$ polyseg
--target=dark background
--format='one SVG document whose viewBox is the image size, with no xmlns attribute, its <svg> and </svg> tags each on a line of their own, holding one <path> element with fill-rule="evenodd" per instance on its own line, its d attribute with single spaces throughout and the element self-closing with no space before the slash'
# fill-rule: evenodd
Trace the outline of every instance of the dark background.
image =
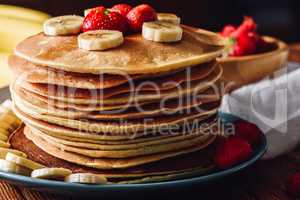
<svg viewBox="0 0 300 200">
<path fill-rule="evenodd" d="M 237 24 L 241 22 L 244 15 L 248 15 L 253 16 L 258 23 L 259 33 L 272 35 L 288 42 L 293 42 L 300 41 L 300 0 L 142 0 L 108 0 L 104 1 L 94 0 L 0 0 L 0 3 L 12 4 L 41 10 L 55 16 L 55 15 L 72 14 L 79 14 L 83 15 L 83 10 L 95 6 L 103 5 L 110 7 L 117 3 L 128 3 L 133 5 L 137 5 L 141 3 L 148 3 L 154 7 L 159 12 L 170 12 L 178 14 L 182 18 L 182 22 L 185 24 L 203 28 L 214 31 L 219 31 L 223 25 L 228 23 Z"/>
</svg>

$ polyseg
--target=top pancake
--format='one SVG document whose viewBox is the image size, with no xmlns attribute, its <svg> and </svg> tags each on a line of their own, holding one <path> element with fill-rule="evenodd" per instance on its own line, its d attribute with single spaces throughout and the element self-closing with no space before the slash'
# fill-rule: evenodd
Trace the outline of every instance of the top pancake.
<svg viewBox="0 0 300 200">
<path fill-rule="evenodd" d="M 110 75 L 112 74 L 99 75 L 84 73 L 86 74 L 80 73 L 68 72 L 61 70 L 56 69 L 43 66 L 36 65 L 22 58 L 13 55 L 9 57 L 8 63 L 11 69 L 16 77 L 21 76 L 29 82 L 34 83 L 41 83 L 61 85 L 63 86 L 80 88 L 95 89 L 103 89 L 118 86 L 128 82 L 131 79 L 136 79 L 144 77 L 143 75 L 133 75 L 129 77 L 124 75 Z"/>
<path fill-rule="evenodd" d="M 104 74 L 102 73 L 114 74 L 118 74 L 122 73 L 133 74 L 163 73 L 195 65 L 210 61 L 216 58 L 223 52 L 224 47 L 222 38 L 214 33 L 202 30 L 192 31 L 189 29 L 185 28 L 181 42 L 171 43 L 161 43 L 144 40 L 141 34 L 130 35 L 125 37 L 125 41 L 122 46 L 112 49 L 104 51 L 89 51 L 78 48 L 77 41 L 77 36 L 57 36 L 55 37 L 47 36 L 42 33 L 27 38 L 18 45 L 15 50 L 16 55 L 36 64 L 50 67 L 66 71 L 81 73 Z"/>
</svg>

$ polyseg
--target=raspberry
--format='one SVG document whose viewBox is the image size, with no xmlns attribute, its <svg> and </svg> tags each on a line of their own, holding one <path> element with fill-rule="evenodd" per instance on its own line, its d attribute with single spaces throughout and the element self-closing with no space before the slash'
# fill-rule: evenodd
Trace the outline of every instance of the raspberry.
<svg viewBox="0 0 300 200">
<path fill-rule="evenodd" d="M 251 146 L 248 142 L 244 140 L 239 138 L 232 137 L 227 139 L 223 142 L 218 145 L 215 157 L 214 159 L 217 166 L 221 169 L 225 169 L 233 166 L 237 164 L 250 158 L 253 152 Z"/>
<path fill-rule="evenodd" d="M 295 196 L 299 196 L 300 194 L 300 174 L 299 172 L 294 174 L 293 174 L 288 177 L 287 184 L 286 183 L 287 190 L 289 194 Z"/>
<path fill-rule="evenodd" d="M 261 141 L 261 132 L 256 125 L 244 121 L 240 121 L 235 124 L 235 137 L 240 138 L 245 140 L 252 145 L 256 145 L 260 143 Z"/>
</svg>

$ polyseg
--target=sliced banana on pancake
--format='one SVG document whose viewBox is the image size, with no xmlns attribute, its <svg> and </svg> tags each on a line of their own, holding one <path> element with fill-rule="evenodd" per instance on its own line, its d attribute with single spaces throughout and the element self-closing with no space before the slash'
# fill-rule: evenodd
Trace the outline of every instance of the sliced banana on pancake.
<svg viewBox="0 0 300 200">
<path fill-rule="evenodd" d="M 59 179 L 59 180 L 63 179 L 72 173 L 72 171 L 68 169 L 62 168 L 44 168 L 40 169 L 32 170 L 31 177 L 35 178 L 44 179 L 55 179 L 55 180 Z"/>
<path fill-rule="evenodd" d="M 72 35 L 80 33 L 81 29 L 81 26 L 83 21 L 83 17 L 74 15 L 64 15 L 66 16 L 62 16 L 51 18 L 44 22 L 43 28 L 46 35 L 54 36 L 65 35 Z"/>
<path fill-rule="evenodd" d="M 0 147 L 7 148 L 11 147 L 10 146 L 10 144 L 6 142 L 0 140 Z"/>
<path fill-rule="evenodd" d="M 22 157 L 26 158 L 27 156 L 26 154 L 20 151 L 12 149 L 6 148 L 4 148 L 0 147 L 0 159 L 4 159 L 6 158 L 6 154 L 9 153 L 9 152 Z"/>
<path fill-rule="evenodd" d="M 154 21 L 156 22 L 145 22 L 143 25 L 142 34 L 144 38 L 144 39 L 157 42 L 176 42 L 181 40 L 183 32 L 182 28 L 180 26 L 172 24 L 173 23 Z"/>
<path fill-rule="evenodd" d="M 116 47 L 121 45 L 124 41 L 123 35 L 122 32 L 118 31 L 110 30 L 98 30 L 94 31 L 90 31 L 83 33 L 78 36 L 78 47 L 86 50 L 104 50 Z"/>
<path fill-rule="evenodd" d="M 27 176 L 29 176 L 31 172 L 31 170 L 16 164 L 16 163 L 11 162 L 6 160 L 0 159 L 0 171 L 2 171 L 12 173 L 19 174 Z"/>
<path fill-rule="evenodd" d="M 107 179 L 103 176 L 95 174 L 89 173 L 75 173 L 70 175 L 65 178 L 65 182 L 79 183 L 90 184 L 103 184 L 107 183 Z"/>
<path fill-rule="evenodd" d="M 21 166 L 25 167 L 29 169 L 33 169 L 32 170 L 44 168 L 45 166 L 42 165 L 33 161 L 18 155 L 14 154 L 10 152 L 9 151 L 6 155 L 5 160 L 15 163 Z"/>
<path fill-rule="evenodd" d="M 158 21 L 171 23 L 177 25 L 179 25 L 181 21 L 181 20 L 177 15 L 170 13 L 158 13 L 157 15 Z"/>
</svg>

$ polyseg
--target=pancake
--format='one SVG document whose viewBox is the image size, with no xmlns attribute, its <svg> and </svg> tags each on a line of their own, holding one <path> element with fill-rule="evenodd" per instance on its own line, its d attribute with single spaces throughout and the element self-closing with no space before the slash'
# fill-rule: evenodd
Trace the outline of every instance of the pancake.
<svg viewBox="0 0 300 200">
<path fill-rule="evenodd" d="M 9 66 L 14 71 L 15 78 L 10 87 L 13 103 L 12 108 L 15 113 L 25 124 L 9 137 L 10 146 L 27 154 L 29 158 L 48 167 L 65 167 L 76 173 L 93 173 L 102 175 L 108 178 L 109 183 L 121 183 L 125 184 L 155 182 L 170 180 L 207 173 L 214 169 L 215 141 L 218 135 L 222 133 L 217 115 L 223 97 L 219 87 L 223 70 L 216 60 L 225 50 L 224 39 L 215 33 L 182 25 L 183 33 L 181 42 L 163 43 L 146 40 L 139 34 L 124 35 L 124 43 L 117 48 L 108 49 L 104 51 L 88 51 L 78 47 L 78 36 L 50 36 L 40 33 L 23 40 L 15 49 L 9 60 Z"/>
<path fill-rule="evenodd" d="M 48 167 L 61 167 L 70 169 L 74 173 L 94 173 L 103 175 L 108 178 L 112 182 L 117 182 L 116 178 L 117 179 L 125 179 L 149 176 L 160 175 L 175 173 L 186 172 L 199 169 L 198 170 L 206 173 L 210 171 L 214 168 L 212 158 L 214 154 L 215 148 L 213 144 L 206 148 L 194 153 L 166 159 L 161 161 L 140 166 L 120 170 L 116 169 L 110 170 L 106 170 L 96 169 L 78 165 L 52 156 L 36 146 L 33 142 L 25 137 L 23 133 L 23 129 L 21 128 L 12 135 L 10 142 L 13 148 L 21 151 L 27 154 L 28 158 L 32 160 L 42 164 Z"/>
<path fill-rule="evenodd" d="M 137 106 L 134 102 L 132 103 L 108 105 L 90 104 L 75 104 L 71 103 L 63 102 L 56 100 L 49 99 L 46 97 L 31 92 L 19 87 L 17 84 L 13 84 L 11 89 L 12 93 L 16 93 L 14 91 L 19 89 L 28 96 L 30 96 L 38 101 L 40 101 L 48 105 L 50 109 L 51 108 L 54 108 L 66 110 L 70 110 L 84 112 L 91 112 L 110 113 L 122 111 L 125 111 L 132 108 Z M 209 88 L 201 93 L 201 96 L 194 101 L 200 101 L 203 103 L 205 103 L 213 101 L 220 99 L 222 94 L 215 88 Z M 155 106 L 160 105 L 161 102 L 157 102 L 157 100 L 153 100 L 155 101 L 143 102 L 139 102 L 138 106 L 142 108 L 150 106 Z M 174 98 L 166 101 L 179 101 L 183 99 L 183 101 L 188 100 L 188 96 Z"/>
<path fill-rule="evenodd" d="M 80 73 L 68 72 L 47 67 L 39 66 L 19 57 L 12 55 L 9 59 L 9 66 L 13 71 L 16 76 L 22 76 L 27 82 L 32 83 L 49 84 L 70 87 L 76 88 L 95 89 L 105 89 L 109 88 L 115 92 L 125 93 L 129 91 L 131 86 L 127 83 L 134 80 L 133 84 L 136 86 L 144 82 L 146 77 L 146 81 L 154 81 L 157 85 L 161 85 L 160 89 L 170 89 L 170 87 L 175 85 L 167 84 L 162 83 L 169 82 L 175 82 L 179 84 L 185 81 L 188 72 L 190 74 L 189 78 L 192 80 L 200 79 L 206 76 L 213 71 L 216 65 L 216 61 L 212 61 L 208 63 L 204 63 L 200 65 L 190 68 L 176 72 L 165 75 L 164 74 L 134 75 L 129 76 L 126 74 L 114 75 L 110 74 L 100 75 L 88 74 Z M 149 85 L 144 85 L 142 89 L 145 90 L 153 90 L 153 87 Z M 107 92 L 103 91 L 103 95 Z"/>
<path fill-rule="evenodd" d="M 207 118 L 217 113 L 219 107 L 219 103 L 215 103 L 205 104 L 203 110 L 193 109 L 187 113 L 172 115 L 166 115 L 158 116 L 154 118 L 136 119 L 117 119 L 113 121 L 105 121 L 81 119 L 79 120 L 73 119 L 69 119 L 46 115 L 42 115 L 38 113 L 34 110 L 30 110 L 19 102 L 13 102 L 17 105 L 13 106 L 18 108 L 14 110 L 20 109 L 26 114 L 38 120 L 65 127 L 88 132 L 120 134 L 125 133 L 132 134 L 144 131 L 151 131 L 175 127 L 188 123 L 193 123 L 197 122 L 202 118 Z"/>
<path fill-rule="evenodd" d="M 190 82 L 198 80 L 205 78 L 217 68 L 217 64 L 214 60 L 213 62 L 203 64 L 203 65 L 197 66 L 171 74 L 167 76 L 159 76 L 155 78 L 149 78 L 136 81 L 128 80 L 128 83 L 118 86 L 100 90 L 86 89 L 78 88 L 74 87 L 67 87 L 61 86 L 62 82 L 58 82 L 53 85 L 49 83 L 45 84 L 32 83 L 28 82 L 27 77 L 23 77 L 27 79 L 22 85 L 29 90 L 32 88 L 32 91 L 36 91 L 38 93 L 45 93 L 49 96 L 55 96 L 72 98 L 85 99 L 95 98 L 100 99 L 107 99 L 112 97 L 118 95 L 135 92 L 145 92 L 151 91 L 155 93 L 165 91 L 169 91 L 172 89 L 180 87 L 183 83 Z"/>
<path fill-rule="evenodd" d="M 199 108 L 201 111 L 201 105 L 206 103 L 218 101 L 221 98 L 217 95 L 209 96 L 203 99 L 197 99 L 192 102 L 185 98 L 181 99 L 174 99 L 167 101 L 163 104 L 161 102 L 144 105 L 139 106 L 121 110 L 96 112 L 98 111 L 90 112 L 85 112 L 73 110 L 62 109 L 54 107 L 38 99 L 34 98 L 23 90 L 17 85 L 11 90 L 12 97 L 14 101 L 19 103 L 31 110 L 35 110 L 38 114 L 47 115 L 72 119 L 96 119 L 103 120 L 126 119 L 133 119 L 149 117 L 154 117 L 160 115 L 170 114 L 183 113 L 194 108 Z"/>
<path fill-rule="evenodd" d="M 168 158 L 186 154 L 201 150 L 205 148 L 215 140 L 215 136 L 211 136 L 208 140 L 202 143 L 189 148 L 177 151 L 150 155 L 130 158 L 117 159 L 117 158 L 111 159 L 113 158 L 93 158 L 86 156 L 81 155 L 74 153 L 64 151 L 58 148 L 41 138 L 37 137 L 33 135 L 27 134 L 26 130 L 25 128 L 24 133 L 28 139 L 29 139 L 37 146 L 49 154 L 53 156 L 76 164 L 94 168 L 101 169 L 122 169 L 141 165 L 161 160 Z"/>
<path fill-rule="evenodd" d="M 72 138 L 64 138 L 56 137 L 46 134 L 41 131 L 29 126 L 32 131 L 40 137 L 41 137 L 45 140 L 50 140 L 57 143 L 73 147 L 77 147 L 82 148 L 94 150 L 122 150 L 135 149 L 147 146 L 158 145 L 172 143 L 179 141 L 196 137 L 200 135 L 206 135 L 210 134 L 219 135 L 217 127 L 217 122 L 213 122 L 207 127 L 200 128 L 197 130 L 192 130 L 186 134 L 182 134 L 178 133 L 177 135 L 162 135 L 150 137 L 144 137 L 136 139 L 133 139 L 125 141 L 110 141 L 106 143 L 103 142 L 99 144 L 97 144 L 95 140 L 89 141 L 77 141 Z"/>
<path fill-rule="evenodd" d="M 41 130 L 48 135 L 72 141 L 81 142 L 86 142 L 100 144 L 127 144 L 136 143 L 155 140 L 165 138 L 171 135 L 176 135 L 184 133 L 188 133 L 191 131 L 190 127 L 186 127 L 184 130 L 180 129 L 176 130 L 171 130 L 171 132 L 163 132 L 164 134 L 152 132 L 146 133 L 148 132 L 125 133 L 121 134 L 113 134 L 109 133 L 105 134 L 101 133 L 85 132 L 52 124 L 35 119 L 27 115 L 15 107 L 13 107 L 15 114 L 24 122 L 28 125 Z M 211 116 L 211 117 L 203 119 L 198 119 L 199 123 L 209 126 L 216 121 L 216 115 Z M 199 125 L 195 128 L 200 128 L 204 126 Z"/>
<path fill-rule="evenodd" d="M 113 87 L 124 84 L 124 83 L 128 82 L 128 78 L 133 79 L 141 78 L 146 76 L 144 75 L 132 75 L 129 77 L 125 74 L 116 75 L 106 74 L 102 76 L 93 74 L 89 74 L 69 72 L 47 67 L 37 65 L 17 56 L 13 55 L 8 58 L 8 63 L 15 76 L 22 76 L 29 82 L 34 83 L 61 84 L 65 86 L 72 87 L 80 88 L 101 89 Z"/>
<path fill-rule="evenodd" d="M 108 104 L 104 105 L 94 104 L 76 104 L 65 102 L 60 101 L 52 99 L 50 99 L 46 97 L 26 90 L 22 88 L 21 87 L 22 92 L 26 93 L 28 95 L 33 96 L 31 97 L 39 100 L 47 104 L 51 107 L 54 107 L 69 110 L 74 110 L 86 112 L 97 111 L 101 111 L 120 110 L 126 109 L 135 105 L 129 103 L 121 104 Z M 147 102 L 139 102 L 139 105 L 145 105 L 153 102 L 154 101 L 151 101 Z M 11 89 L 13 86 L 13 84 L 11 84 Z"/>
<path fill-rule="evenodd" d="M 57 94 L 53 88 L 49 88 L 45 85 L 43 88 L 41 85 L 33 84 L 29 84 L 23 80 L 17 79 L 14 84 L 18 84 L 25 89 L 29 91 L 48 98 L 65 102 L 79 104 L 113 104 L 117 104 L 137 102 L 147 102 L 157 100 L 164 98 L 173 98 L 186 95 L 192 93 L 196 95 L 204 91 L 217 82 L 220 78 L 222 74 L 223 70 L 220 66 L 215 69 L 216 70 L 204 79 L 192 81 L 185 84 L 179 85 L 181 86 L 173 89 L 158 91 L 141 91 L 126 94 L 114 95 L 107 99 L 102 99 L 101 93 L 98 93 L 95 89 L 94 91 L 88 90 L 82 90 L 76 89 L 72 91 L 58 91 L 61 93 Z M 79 93 L 84 92 L 84 94 L 79 95 L 83 98 L 77 98 L 72 95 L 75 91 Z"/>
<path fill-rule="evenodd" d="M 145 146 L 139 148 L 133 149 L 111 150 L 98 150 L 100 149 L 95 150 L 87 149 L 83 147 L 80 148 L 67 145 L 61 143 L 57 143 L 57 142 L 48 138 L 42 137 L 38 134 L 35 133 L 40 131 L 35 129 L 31 129 L 27 126 L 25 129 L 25 135 L 29 138 L 36 137 L 44 140 L 56 147 L 62 150 L 67 152 L 71 152 L 90 157 L 95 158 L 127 158 L 141 156 L 161 153 L 173 151 L 177 151 L 191 147 L 202 143 L 212 136 L 208 135 L 197 135 L 193 137 L 183 140 L 170 143 L 158 144 L 157 145 Z"/>
<path fill-rule="evenodd" d="M 183 36 L 181 41 L 176 43 L 160 43 L 144 40 L 141 34 L 129 35 L 124 38 L 124 44 L 120 47 L 104 51 L 89 51 L 78 48 L 77 41 L 77 36 L 61 36 L 51 37 L 47 36 L 42 33 L 32 36 L 19 43 L 15 49 L 15 54 L 20 57 L 39 65 L 55 68 L 66 71 L 81 73 L 86 73 L 101 74 L 105 73 L 114 74 L 122 72 L 129 74 L 143 74 L 167 72 L 207 62 L 214 59 L 223 53 L 224 45 L 222 37 L 217 34 L 199 29 L 196 34 L 192 31 L 184 28 Z"/>
<path fill-rule="evenodd" d="M 85 141 L 85 139 L 96 140 L 101 140 L 105 141 L 106 140 L 110 141 L 127 140 L 131 138 L 136 138 L 144 136 L 144 133 L 127 134 L 119 135 L 104 134 L 100 133 L 99 134 L 95 134 L 91 132 L 86 132 L 69 128 L 45 122 L 41 120 L 38 120 L 26 114 L 21 111 L 15 106 L 13 106 L 14 113 L 27 125 L 39 129 L 48 134 L 54 136 L 62 138 L 67 137 L 77 138 L 81 138 L 80 142 L 81 141 Z"/>
</svg>

